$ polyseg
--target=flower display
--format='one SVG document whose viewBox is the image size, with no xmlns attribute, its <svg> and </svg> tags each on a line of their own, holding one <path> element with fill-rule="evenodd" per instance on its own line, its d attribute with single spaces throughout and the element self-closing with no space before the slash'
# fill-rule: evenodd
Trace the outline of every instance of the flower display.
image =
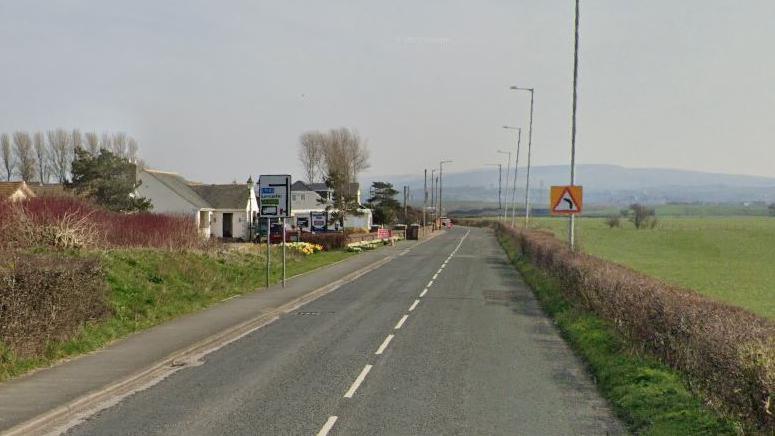
<svg viewBox="0 0 775 436">
<path fill-rule="evenodd" d="M 322 245 L 305 242 L 291 242 L 285 244 L 288 248 L 301 254 L 306 255 L 310 255 L 323 250 Z"/>
</svg>

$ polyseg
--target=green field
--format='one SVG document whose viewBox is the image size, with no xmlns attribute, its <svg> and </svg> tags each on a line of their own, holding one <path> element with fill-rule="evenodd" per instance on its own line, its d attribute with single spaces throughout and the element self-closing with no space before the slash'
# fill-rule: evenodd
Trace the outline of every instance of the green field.
<svg viewBox="0 0 775 436">
<path fill-rule="evenodd" d="M 755 313 L 775 319 L 775 217 L 668 217 L 660 219 L 656 229 L 636 230 L 633 225 L 623 219 L 621 228 L 609 228 L 601 218 L 582 218 L 578 220 L 578 240 L 580 248 L 589 253 L 630 267 L 669 282 L 696 290 L 716 300 L 743 307 Z M 562 238 L 567 238 L 567 219 L 547 218 L 533 218 L 531 227 L 549 229 Z"/>
</svg>

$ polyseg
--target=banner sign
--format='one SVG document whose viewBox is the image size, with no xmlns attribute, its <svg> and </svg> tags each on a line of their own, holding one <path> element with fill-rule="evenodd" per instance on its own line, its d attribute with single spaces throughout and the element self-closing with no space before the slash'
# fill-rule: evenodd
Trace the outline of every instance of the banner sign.
<svg viewBox="0 0 775 436">
<path fill-rule="evenodd" d="M 310 215 L 311 231 L 316 232 L 323 232 L 327 230 L 327 212 L 311 212 Z"/>
</svg>

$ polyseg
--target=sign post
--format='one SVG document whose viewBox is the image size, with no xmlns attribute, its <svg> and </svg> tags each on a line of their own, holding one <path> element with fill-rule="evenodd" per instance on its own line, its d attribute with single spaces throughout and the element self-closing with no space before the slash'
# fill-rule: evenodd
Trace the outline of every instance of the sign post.
<svg viewBox="0 0 775 436">
<path fill-rule="evenodd" d="M 259 178 L 259 207 L 261 217 L 267 218 L 267 278 L 266 276 L 267 287 L 269 287 L 270 273 L 271 218 L 280 218 L 282 230 L 283 256 L 282 286 L 285 287 L 286 281 L 285 219 L 291 216 L 291 175 L 261 175 Z"/>
</svg>

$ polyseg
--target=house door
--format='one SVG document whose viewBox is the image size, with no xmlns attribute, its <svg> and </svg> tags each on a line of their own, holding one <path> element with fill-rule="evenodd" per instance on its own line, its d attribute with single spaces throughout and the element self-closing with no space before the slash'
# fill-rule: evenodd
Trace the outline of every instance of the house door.
<svg viewBox="0 0 775 436">
<path fill-rule="evenodd" d="M 233 213 L 223 213 L 223 223 L 222 234 L 224 238 L 233 238 Z"/>
</svg>

